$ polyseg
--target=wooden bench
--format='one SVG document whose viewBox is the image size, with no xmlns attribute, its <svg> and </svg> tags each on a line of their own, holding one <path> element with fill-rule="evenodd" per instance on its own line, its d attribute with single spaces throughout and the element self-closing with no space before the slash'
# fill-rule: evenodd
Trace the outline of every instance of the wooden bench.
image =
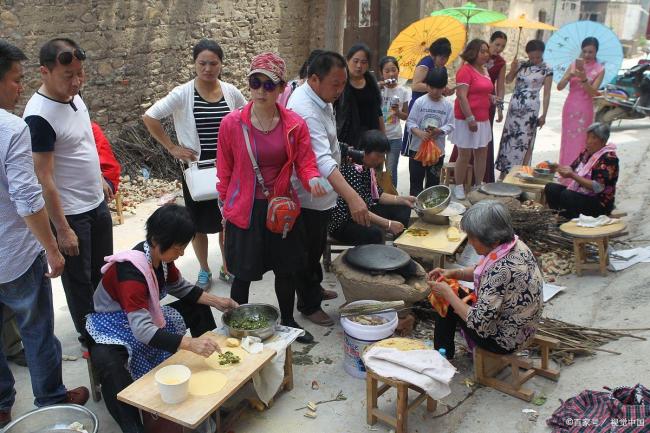
<svg viewBox="0 0 650 433">
<path fill-rule="evenodd" d="M 550 350 L 559 347 L 559 340 L 542 336 L 536 336 L 530 347 L 538 346 L 541 353 L 541 363 L 539 367 L 534 366 L 532 361 L 516 354 L 508 355 L 498 354 L 476 347 L 474 351 L 474 365 L 476 382 L 529 402 L 533 399 L 533 391 L 522 386 L 535 375 L 542 376 L 555 381 L 559 380 L 560 372 L 550 368 L 549 363 Z M 509 380 L 504 380 L 497 377 L 505 368 L 510 368 Z"/>
<path fill-rule="evenodd" d="M 371 370 L 367 368 L 366 378 L 367 396 L 367 424 L 374 425 L 379 419 L 395 428 L 396 433 L 407 433 L 408 414 L 426 400 L 426 410 L 431 413 L 435 412 L 437 405 L 437 401 L 427 395 L 425 391 L 418 387 L 409 383 L 395 379 L 380 376 Z M 378 398 L 392 387 L 397 389 L 396 417 L 391 415 L 378 409 Z M 418 395 L 414 401 L 410 405 L 408 399 L 408 393 L 409 389 L 416 391 Z M 384 384 L 378 386 L 379 381 Z"/>
</svg>

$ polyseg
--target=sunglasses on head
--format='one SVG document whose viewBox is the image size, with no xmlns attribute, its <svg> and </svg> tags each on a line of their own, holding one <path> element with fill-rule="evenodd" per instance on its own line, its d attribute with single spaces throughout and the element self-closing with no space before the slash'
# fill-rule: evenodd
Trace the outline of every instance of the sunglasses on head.
<svg viewBox="0 0 650 433">
<path fill-rule="evenodd" d="M 256 90 L 263 86 L 264 91 L 270 92 L 274 91 L 282 82 L 274 83 L 271 79 L 263 81 L 256 77 L 249 77 L 249 85 L 251 89 Z"/>
<path fill-rule="evenodd" d="M 85 51 L 79 47 L 79 49 L 75 49 L 71 51 L 63 51 L 58 54 L 57 57 L 58 62 L 62 65 L 67 65 L 71 64 L 74 57 L 80 61 L 85 61 L 86 57 Z"/>
</svg>

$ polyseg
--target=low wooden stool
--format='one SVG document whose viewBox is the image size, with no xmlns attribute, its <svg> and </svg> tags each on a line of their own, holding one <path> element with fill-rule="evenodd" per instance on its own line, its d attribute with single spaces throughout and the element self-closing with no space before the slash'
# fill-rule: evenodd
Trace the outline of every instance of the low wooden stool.
<svg viewBox="0 0 650 433">
<path fill-rule="evenodd" d="M 116 207 L 117 221 L 119 225 L 123 224 L 124 222 L 123 208 L 121 192 L 119 190 L 115 193 L 114 198 Z"/>
<path fill-rule="evenodd" d="M 533 391 L 523 387 L 523 384 L 536 375 L 542 376 L 555 381 L 559 379 L 560 374 L 558 370 L 549 368 L 549 355 L 551 349 L 559 347 L 559 340 L 542 336 L 536 336 L 530 347 L 539 346 L 541 354 L 541 363 L 540 367 L 535 367 L 531 361 L 515 354 L 509 355 L 496 354 L 477 347 L 474 350 L 474 360 L 475 378 L 477 382 L 529 402 L 533 399 Z M 511 369 L 509 381 L 499 379 L 495 376 L 508 367 Z"/>
<path fill-rule="evenodd" d="M 396 433 L 407 433 L 407 426 L 408 414 L 426 400 L 426 407 L 428 412 L 435 412 L 437 405 L 437 401 L 430 397 L 420 388 L 414 385 L 395 379 L 383 377 L 378 375 L 371 370 L 367 368 L 366 376 L 367 396 L 367 424 L 373 425 L 380 419 L 396 429 Z M 390 415 L 378 409 L 378 398 L 391 388 L 392 387 L 397 388 L 397 404 L 396 417 Z M 408 389 L 416 391 L 419 395 L 410 405 L 408 401 Z M 378 387 L 378 382 L 382 382 L 384 384 Z"/>
<path fill-rule="evenodd" d="M 581 277 L 583 270 L 598 269 L 603 277 L 607 275 L 608 255 L 608 248 L 609 238 L 617 235 L 625 231 L 626 226 L 623 222 L 619 222 L 604 226 L 591 228 L 578 226 L 576 222 L 570 221 L 560 226 L 560 230 L 572 237 L 574 250 L 576 274 Z M 595 263 L 587 261 L 586 244 L 595 244 L 598 250 L 598 262 Z"/>
<path fill-rule="evenodd" d="M 441 170 L 440 180 L 440 184 L 448 186 L 452 183 L 456 184 L 455 183 L 455 162 L 449 162 L 444 164 Z M 464 188 L 466 192 L 471 191 L 473 180 L 473 166 L 470 164 L 467 169 L 466 180 L 465 178 Z"/>
</svg>

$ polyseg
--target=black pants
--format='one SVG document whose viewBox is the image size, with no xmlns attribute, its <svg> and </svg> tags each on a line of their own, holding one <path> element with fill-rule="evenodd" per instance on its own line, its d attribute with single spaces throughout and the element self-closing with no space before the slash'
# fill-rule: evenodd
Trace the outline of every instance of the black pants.
<svg viewBox="0 0 650 433">
<path fill-rule="evenodd" d="M 91 360 L 94 373 L 98 375 L 101 384 L 102 394 L 108 411 L 118 424 L 123 433 L 142 433 L 144 430 L 138 409 L 130 405 L 117 400 L 117 394 L 134 382 L 127 368 L 128 359 L 129 355 L 125 346 L 120 345 L 92 344 L 90 350 Z M 216 325 L 209 306 L 191 303 L 180 300 L 169 305 L 181 314 L 190 330 L 193 337 L 197 337 L 208 331 L 214 330 Z"/>
<path fill-rule="evenodd" d="M 302 222 L 302 231 L 301 236 L 304 246 L 304 251 L 307 256 L 307 261 L 305 271 L 300 275 L 298 283 L 296 287 L 297 299 L 297 310 L 306 315 L 312 314 L 319 310 L 322 300 L 322 289 L 321 284 L 323 280 L 323 270 L 321 264 L 321 260 L 327 241 L 327 226 L 330 220 L 331 214 L 331 210 L 322 211 L 302 208 L 301 212 Z"/>
<path fill-rule="evenodd" d="M 444 162 L 444 156 L 443 154 L 435 165 L 426 167 L 419 161 L 414 159 L 416 152 L 411 150 L 409 153 L 409 166 L 410 188 L 410 195 L 415 197 L 426 188 L 440 184 L 440 175 Z"/>
<path fill-rule="evenodd" d="M 566 218 L 577 218 L 581 213 L 588 216 L 596 217 L 600 215 L 608 215 L 613 209 L 613 205 L 607 209 L 602 205 L 597 197 L 592 197 L 567 189 L 566 186 L 554 183 L 550 183 L 546 185 L 544 190 L 547 203 L 551 209 L 561 210 L 560 215 Z"/>
<path fill-rule="evenodd" d="M 64 271 L 61 277 L 67 303 L 76 330 L 81 336 L 86 336 L 85 325 L 86 315 L 93 312 L 93 294 L 101 279 L 101 268 L 104 263 L 104 257 L 113 254 L 113 244 L 112 221 L 107 203 L 103 202 L 96 208 L 81 214 L 66 216 L 67 222 L 78 238 L 79 246 L 79 256 L 65 256 L 65 264 Z"/>
<path fill-rule="evenodd" d="M 475 342 L 478 347 L 494 353 L 503 354 L 511 353 L 513 352 L 502 348 L 492 339 L 479 336 L 475 331 L 467 327 L 466 322 L 459 317 L 451 307 L 449 307 L 446 318 L 443 318 L 436 314 L 435 317 L 434 340 L 434 346 L 436 350 L 443 348 L 446 350 L 446 355 L 448 359 L 453 359 L 455 351 L 455 343 L 454 341 L 457 323 L 461 327 L 466 334 Z"/>
<path fill-rule="evenodd" d="M 295 325 L 295 321 L 293 315 L 297 277 L 291 273 L 283 274 L 275 273 L 275 289 L 281 316 L 281 323 L 287 326 L 291 326 Z M 243 280 L 236 276 L 231 286 L 230 297 L 238 303 L 243 304 L 248 303 L 249 299 L 249 292 L 251 281 Z"/>
<path fill-rule="evenodd" d="M 341 242 L 351 245 L 380 244 L 384 243 L 384 229 L 373 225 L 367 227 L 357 224 L 353 220 L 349 220 L 341 225 L 341 226 L 331 233 L 333 238 Z M 370 209 L 372 213 L 388 219 L 398 221 L 407 227 L 409 222 L 411 211 L 410 207 L 403 205 L 391 205 L 377 204 Z"/>
</svg>

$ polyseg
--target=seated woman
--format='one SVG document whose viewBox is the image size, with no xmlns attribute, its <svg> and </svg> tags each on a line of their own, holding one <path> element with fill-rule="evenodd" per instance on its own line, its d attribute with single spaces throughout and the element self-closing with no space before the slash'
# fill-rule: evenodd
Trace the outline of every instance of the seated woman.
<svg viewBox="0 0 650 433">
<path fill-rule="evenodd" d="M 363 150 L 363 156 L 362 165 L 350 162 L 342 164 L 340 170 L 346 181 L 366 202 L 370 211 L 370 226 L 359 225 L 353 221 L 349 208 L 346 202 L 339 196 L 328 227 L 329 234 L 339 241 L 350 245 L 379 244 L 383 243 L 385 231 L 398 235 L 408 226 L 410 215 L 416 199 L 411 196 L 398 196 L 385 193 L 377 183 L 375 176 L 375 169 L 381 167 L 384 163 L 386 154 L 390 149 L 389 141 L 381 131 L 377 130 L 364 131 L 359 140 L 359 148 Z"/>
<path fill-rule="evenodd" d="M 455 349 L 454 334 L 458 323 L 469 342 L 491 352 L 505 354 L 514 352 L 524 346 L 534 337 L 543 306 L 542 295 L 543 277 L 532 252 L 514 233 L 509 212 L 504 205 L 498 202 L 486 200 L 479 202 L 466 211 L 461 221 L 461 227 L 467 234 L 469 243 L 483 258 L 476 267 L 460 269 L 435 269 L 429 273 L 431 291 L 449 301 L 447 317 L 435 319 L 434 343 L 435 349 L 444 348 L 449 359 L 453 358 Z M 478 300 L 471 306 L 465 304 L 446 282 L 438 282 L 440 277 L 473 282 Z"/>
<path fill-rule="evenodd" d="M 109 411 L 124 433 L 140 432 L 144 431 L 137 408 L 117 401 L 116 394 L 180 349 L 185 349 L 206 357 L 220 350 L 216 342 L 200 335 L 217 328 L 210 307 L 224 311 L 238 306 L 233 300 L 209 294 L 183 278 L 173 262 L 181 256 L 196 232 L 195 226 L 187 209 L 177 205 L 165 205 L 154 212 L 146 222 L 146 240 L 136 245 L 133 250 L 125 251 L 106 258 L 108 263 L 101 269 L 104 274 L 94 294 L 94 312 L 88 316 L 86 327 L 94 342 L 90 349 L 91 361 L 101 383 L 104 400 Z M 175 296 L 179 300 L 162 307 L 159 301 L 168 294 Z M 185 336 L 186 326 L 190 329 L 192 337 Z"/>
<path fill-rule="evenodd" d="M 561 210 L 561 215 L 567 218 L 575 218 L 582 214 L 595 217 L 611 213 L 614 207 L 615 201 L 616 184 L 618 179 L 619 161 L 616 152 L 616 146 L 608 141 L 610 133 L 609 125 L 602 123 L 594 123 L 587 130 L 587 136 L 585 148 L 576 160 L 569 166 L 559 166 L 556 171 L 568 181 L 567 186 L 555 183 L 550 183 L 545 186 L 545 197 L 550 208 Z"/>
</svg>

